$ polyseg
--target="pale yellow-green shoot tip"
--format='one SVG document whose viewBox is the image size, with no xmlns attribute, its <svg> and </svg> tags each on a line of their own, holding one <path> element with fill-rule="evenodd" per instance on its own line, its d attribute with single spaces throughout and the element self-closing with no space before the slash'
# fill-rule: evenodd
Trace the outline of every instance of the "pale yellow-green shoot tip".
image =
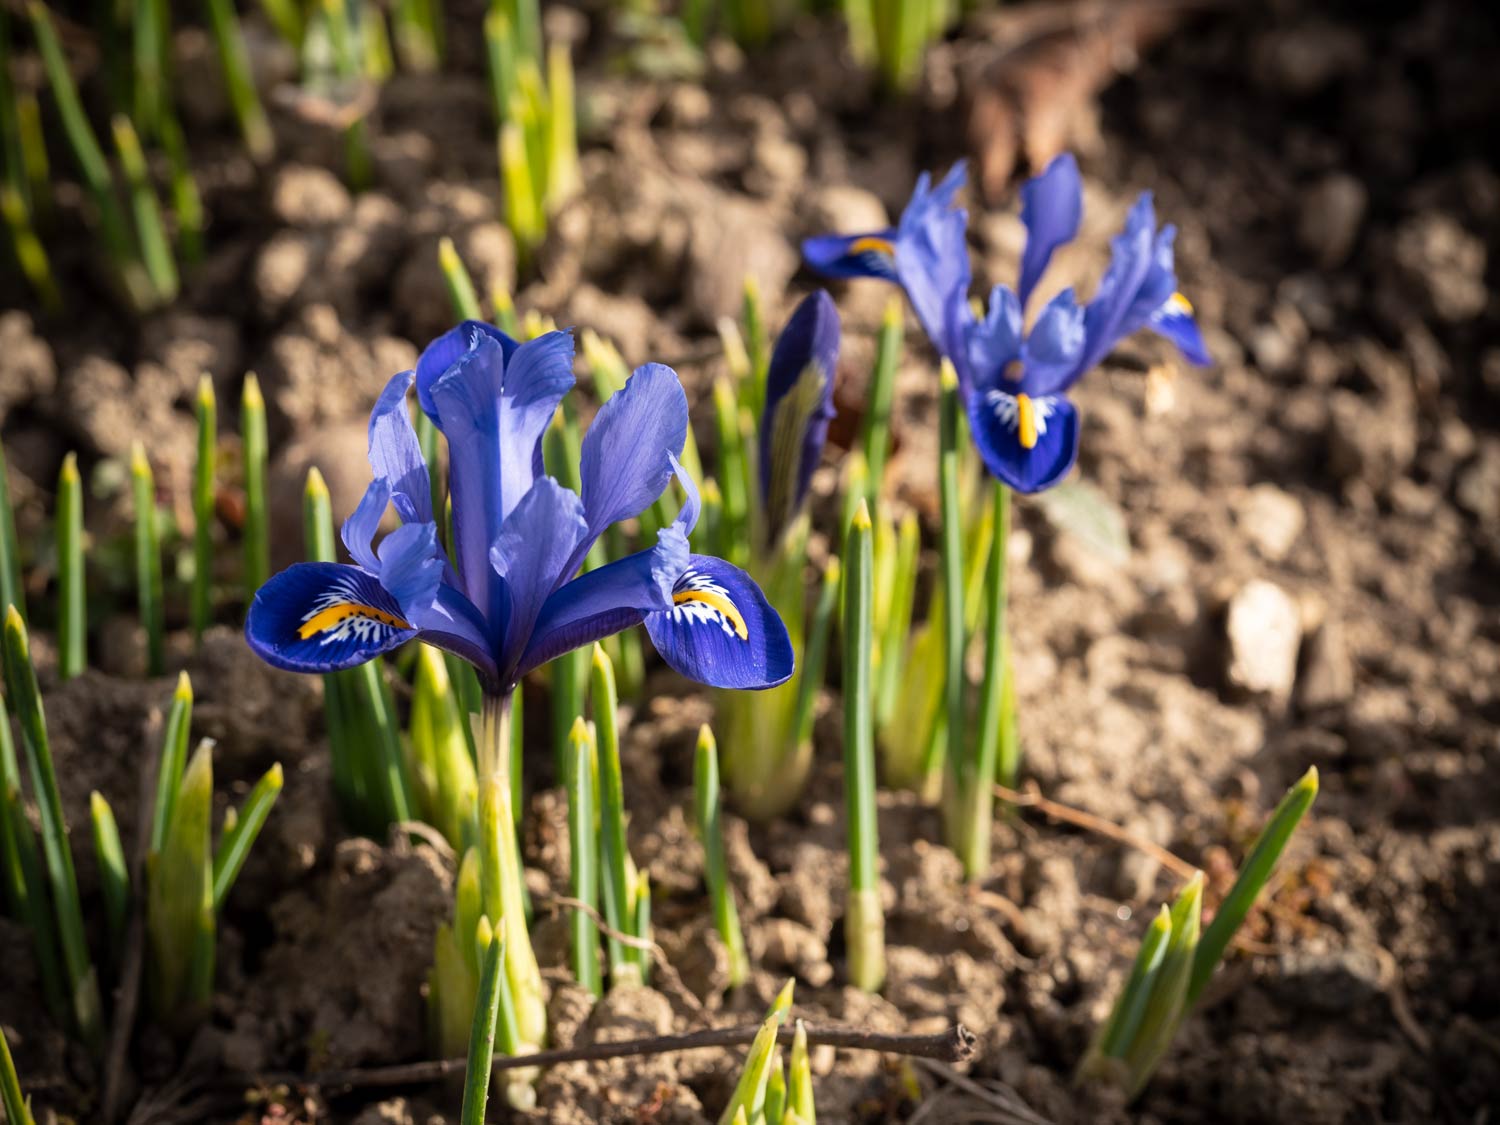
<svg viewBox="0 0 1500 1125">
<path fill-rule="evenodd" d="M 604 650 L 601 644 L 594 642 L 592 650 L 592 664 L 594 668 L 608 671 L 612 671 L 612 663 L 608 655 Z"/>
<path fill-rule="evenodd" d="M 131 445 L 131 471 L 134 477 L 147 477 L 151 473 L 150 463 L 145 451 L 143 442 L 139 439 L 134 439 Z"/>
<path fill-rule="evenodd" d="M 242 408 L 253 410 L 264 410 L 264 402 L 258 379 L 254 372 L 248 372 L 245 377 L 242 389 Z"/>
<path fill-rule="evenodd" d="M 956 370 L 948 358 L 944 357 L 941 362 L 940 371 L 940 387 L 943 392 L 952 392 L 958 389 L 958 381 Z"/>
<path fill-rule="evenodd" d="M 837 584 L 841 578 L 841 563 L 838 556 L 830 556 L 824 568 L 824 581 L 830 584 Z"/>
<path fill-rule="evenodd" d="M 795 985 L 795 978 L 789 978 L 779 992 L 772 1006 L 772 1015 L 784 1015 L 790 1008 L 792 1004 Z"/>
<path fill-rule="evenodd" d="M 325 478 L 317 467 L 313 466 L 308 471 L 305 483 L 305 495 L 310 498 L 319 499 L 325 499 L 329 497 L 329 493 Z"/>
<path fill-rule="evenodd" d="M 96 819 L 108 815 L 112 815 L 112 810 L 106 798 L 98 790 L 92 790 L 90 794 L 90 805 L 91 815 Z"/>
<path fill-rule="evenodd" d="M 191 703 L 193 699 L 193 690 L 191 680 L 188 672 L 184 670 L 180 672 L 174 695 L 175 700 Z"/>
<path fill-rule="evenodd" d="M 576 745 L 585 744 L 590 740 L 588 725 L 582 716 L 577 716 L 572 724 L 569 735 L 570 742 Z"/>
<path fill-rule="evenodd" d="M 884 308 L 882 318 L 884 327 L 893 327 L 900 324 L 903 319 L 903 309 L 902 298 L 898 295 L 893 295 L 888 298 Z"/>
<path fill-rule="evenodd" d="M 716 752 L 717 748 L 716 744 L 716 740 L 710 725 L 704 722 L 700 727 L 697 743 L 698 749 L 705 749 L 711 752 Z"/>
<path fill-rule="evenodd" d="M 863 531 L 871 530 L 871 520 L 867 499 L 861 497 L 855 510 L 852 521 L 853 528 Z"/>
<path fill-rule="evenodd" d="M 60 481 L 71 484 L 79 481 L 79 476 L 76 453 L 70 451 L 65 457 L 59 475 Z"/>
<path fill-rule="evenodd" d="M 25 622 L 15 604 L 9 604 L 5 616 L 5 628 L 7 632 L 16 631 L 24 644 L 26 640 Z"/>
<path fill-rule="evenodd" d="M 206 372 L 200 375 L 197 393 L 197 399 L 200 406 L 207 407 L 212 407 L 216 401 L 213 381 L 210 375 Z"/>
<path fill-rule="evenodd" d="M 282 766 L 279 762 L 274 764 L 266 773 L 265 779 L 269 787 L 275 790 L 281 790 L 284 786 L 284 771 Z"/>
<path fill-rule="evenodd" d="M 438 251 L 440 266 L 446 272 L 462 267 L 456 247 L 451 237 L 443 236 L 439 242 Z"/>
<path fill-rule="evenodd" d="M 1320 775 L 1316 766 L 1310 766 L 1296 784 L 1295 788 L 1304 792 L 1309 792 L 1314 796 L 1319 792 L 1320 784 Z"/>
</svg>

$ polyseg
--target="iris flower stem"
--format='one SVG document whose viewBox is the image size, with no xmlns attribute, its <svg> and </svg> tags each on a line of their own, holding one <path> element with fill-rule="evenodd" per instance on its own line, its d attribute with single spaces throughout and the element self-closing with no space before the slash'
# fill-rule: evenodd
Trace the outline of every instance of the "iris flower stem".
<svg viewBox="0 0 1500 1125">
<path fill-rule="evenodd" d="M 212 624 L 212 607 L 211 584 L 213 564 L 213 548 L 212 533 L 215 510 L 215 485 L 217 442 L 216 430 L 217 418 L 216 396 L 211 378 L 206 373 L 200 378 L 196 405 L 197 427 L 197 459 L 194 478 L 192 500 L 194 519 L 193 551 L 194 563 L 191 597 L 191 619 L 195 640 L 201 642 L 202 633 Z"/>
<path fill-rule="evenodd" d="M 598 752 L 598 787 L 600 802 L 600 838 L 603 867 L 605 916 L 610 928 L 618 932 L 633 933 L 634 925 L 626 830 L 617 720 L 618 704 L 612 665 L 600 646 L 596 644 L 593 650 L 591 683 L 593 711 Z M 612 981 L 618 982 L 621 976 L 640 972 L 640 953 L 611 937 L 608 944 Z"/>
<path fill-rule="evenodd" d="M 8 699 L 16 711 L 41 824 L 42 849 L 61 948 L 74 1021 L 84 1042 L 93 1052 L 102 1049 L 104 1032 L 98 983 L 86 940 L 78 888 L 63 815 L 62 802 L 51 755 L 41 695 L 30 656 L 26 628 L 14 606 L 7 611 L 4 627 L 4 674 Z"/>
<path fill-rule="evenodd" d="M 154 481 L 151 467 L 141 443 L 137 441 L 133 445 L 131 461 L 132 487 L 134 507 L 134 535 L 139 613 L 147 642 L 147 674 L 154 677 L 162 674 L 164 662 L 163 578 Z"/>
<path fill-rule="evenodd" d="M 491 917 L 505 944 L 505 972 L 515 1006 L 517 1042 L 527 1051 L 539 1049 L 546 1037 L 545 991 L 526 925 L 523 871 L 513 816 L 510 742 L 511 694 L 485 694 L 480 716 L 479 758 L 480 824 L 480 868 L 482 899 L 486 916 Z"/>
<path fill-rule="evenodd" d="M 932 740 L 921 772 L 929 778 L 941 766 L 945 749 L 950 768 L 959 762 L 958 749 L 964 728 L 964 560 L 962 546 L 958 436 L 959 396 L 956 374 L 951 364 L 944 360 L 941 377 L 939 429 L 940 552 L 942 581 L 946 595 L 944 602 L 944 714 L 946 721 L 946 738 Z"/>
<path fill-rule="evenodd" d="M 849 897 L 844 921 L 851 982 L 865 991 L 877 991 L 885 978 L 884 925 L 878 878 L 878 840 L 871 670 L 873 579 L 872 527 L 866 502 L 861 500 L 847 531 L 844 555 L 844 651 L 843 655 L 845 791 L 849 840 Z"/>
<path fill-rule="evenodd" d="M 863 424 L 862 446 L 868 467 L 867 493 L 872 506 L 878 507 L 890 441 L 890 421 L 896 375 L 904 340 L 903 309 L 900 297 L 893 297 L 886 306 L 878 339 L 875 365 L 871 380 L 868 405 Z"/>
<path fill-rule="evenodd" d="M 59 673 L 62 679 L 70 679 L 82 673 L 87 661 L 87 624 L 84 577 L 82 487 L 75 454 L 70 453 L 65 457 L 59 478 L 56 519 L 56 538 L 58 557 L 59 599 Z"/>
<path fill-rule="evenodd" d="M 1000 742 L 1007 652 L 1006 626 L 1007 594 L 1007 548 L 1012 494 L 1006 485 L 996 480 L 993 489 L 993 513 L 994 525 L 987 576 L 987 618 L 985 671 L 978 726 L 978 736 L 972 756 L 965 756 L 954 773 L 960 779 L 955 797 L 957 814 L 953 844 L 959 853 L 968 879 L 978 879 L 989 869 L 994 795 L 992 786 Z"/>
<path fill-rule="evenodd" d="M 13 604 L 25 621 L 24 589 L 22 585 L 20 553 L 8 483 L 8 466 L 5 459 L 3 444 L 0 444 L 0 612 Z"/>
</svg>

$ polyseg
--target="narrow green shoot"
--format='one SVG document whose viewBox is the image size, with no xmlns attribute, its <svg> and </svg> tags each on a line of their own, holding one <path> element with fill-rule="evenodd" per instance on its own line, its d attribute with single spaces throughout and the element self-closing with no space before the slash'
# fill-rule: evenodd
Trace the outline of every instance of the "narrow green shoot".
<svg viewBox="0 0 1500 1125">
<path fill-rule="evenodd" d="M 1320 786 L 1317 768 L 1311 766 L 1281 799 L 1254 843 L 1231 888 L 1202 936 L 1193 966 L 1186 1002 L 1190 1006 L 1195 1002 L 1272 873 L 1276 863 L 1294 831 L 1316 798 Z"/>
<path fill-rule="evenodd" d="M 0 1029 L 0 1106 L 4 1111 L 6 1121 L 12 1125 L 36 1125 L 30 1110 L 29 1101 L 23 1097 L 17 1072 L 4 1031 Z"/>
<path fill-rule="evenodd" d="M 762 309 L 762 301 L 758 283 L 754 276 L 746 276 L 743 282 L 742 309 L 746 355 L 748 366 L 745 379 L 741 387 L 740 404 L 749 410 L 754 417 L 760 418 L 764 413 L 765 386 L 770 361 L 771 345 Z"/>
<path fill-rule="evenodd" d="M 1171 910 L 1164 902 L 1144 936 L 1130 974 L 1108 1020 L 1102 1026 L 1092 1053 L 1103 1058 L 1120 1058 L 1126 1045 L 1133 1041 L 1138 1030 L 1172 934 Z"/>
<path fill-rule="evenodd" d="M 416 667 L 413 683 L 408 740 L 411 749 L 410 772 L 415 797 L 425 821 L 437 828 L 460 855 L 477 837 L 478 780 L 465 730 L 469 717 L 453 687 L 444 653 L 424 643 L 417 646 Z"/>
<path fill-rule="evenodd" d="M 849 895 L 844 919 L 850 981 L 864 991 L 878 991 L 885 977 L 884 926 L 878 875 L 878 830 L 876 817 L 873 709 L 870 658 L 872 639 L 872 528 L 867 504 L 862 498 L 846 533 L 844 590 L 843 659 L 845 793 L 849 839 Z"/>
<path fill-rule="evenodd" d="M 461 1125 L 484 1125 L 494 1054 L 497 1024 L 505 975 L 503 971 L 503 938 L 493 932 L 486 918 L 481 926 L 480 944 L 485 949 L 471 1031 L 463 1100 L 460 1118 Z"/>
<path fill-rule="evenodd" d="M 596 775 L 594 738 L 586 724 L 580 716 L 575 722 L 570 735 L 571 759 L 568 771 L 568 820 L 571 864 L 570 893 L 573 898 L 597 910 L 598 904 L 598 862 L 600 850 L 596 812 Z M 602 995 L 598 932 L 594 919 L 582 910 L 574 910 L 570 918 L 572 963 L 575 979 L 595 997 Z"/>
<path fill-rule="evenodd" d="M 121 955 L 130 899 L 130 877 L 116 821 L 111 806 L 99 792 L 95 791 L 90 794 L 90 809 L 92 836 L 105 912 L 110 949 L 117 960 Z"/>
<path fill-rule="evenodd" d="M 460 319 L 471 320 L 482 319 L 480 303 L 474 284 L 451 238 L 445 236 L 440 240 L 438 250 L 440 267 L 453 309 Z"/>
<path fill-rule="evenodd" d="M 164 737 L 158 769 L 157 787 L 152 819 L 149 852 L 153 855 L 158 854 L 165 844 L 168 827 L 172 821 L 178 791 L 187 761 L 193 703 L 193 691 L 188 672 L 180 673 L 164 729 Z"/>
<path fill-rule="evenodd" d="M 302 0 L 260 0 L 259 5 L 266 17 L 267 21 L 288 46 L 300 51 L 303 45 L 305 26 Z"/>
<path fill-rule="evenodd" d="M 10 236 L 14 254 L 29 284 L 44 307 L 51 313 L 62 310 L 62 301 L 51 267 L 50 260 L 34 229 L 24 199 L 12 185 L 0 184 L 0 212 Z"/>
<path fill-rule="evenodd" d="M 185 140 L 179 123 L 174 115 L 169 113 L 163 118 L 160 129 L 163 148 L 168 158 L 169 192 L 176 221 L 178 254 L 183 263 L 194 264 L 201 260 L 203 253 L 203 233 L 206 220 L 202 198 L 192 172 Z"/>
<path fill-rule="evenodd" d="M 633 884 L 628 870 L 630 861 L 627 847 L 623 789 L 617 724 L 618 704 L 612 664 L 602 648 L 596 644 L 592 651 L 591 679 L 592 703 L 598 753 L 598 783 L 600 803 L 600 836 L 603 871 L 602 888 L 606 921 L 615 932 L 632 933 L 634 929 Z M 611 978 L 614 984 L 626 980 L 639 984 L 642 979 L 641 952 L 610 937 L 608 944 Z"/>
<path fill-rule="evenodd" d="M 219 56 L 231 107 L 251 158 L 258 163 L 264 163 L 272 156 L 274 148 L 274 137 L 255 85 L 241 26 L 232 0 L 205 0 L 210 26 Z"/>
<path fill-rule="evenodd" d="M 939 412 L 939 464 L 941 581 L 945 592 L 943 628 L 944 710 L 947 740 L 932 740 L 922 773 L 930 777 L 941 765 L 945 749 L 950 762 L 956 763 L 958 746 L 964 730 L 964 677 L 963 656 L 965 644 L 963 562 L 961 512 L 959 498 L 958 381 L 951 363 L 944 359 L 941 372 Z M 945 748 L 944 741 L 953 745 Z"/>
<path fill-rule="evenodd" d="M 138 609 L 147 644 L 147 674 L 154 677 L 162 674 L 164 666 L 164 616 L 162 562 L 158 523 L 158 514 L 153 473 L 142 443 L 138 440 L 133 443 L 131 459 L 132 491 L 134 506 L 134 537 Z"/>
<path fill-rule="evenodd" d="M 546 205 L 552 211 L 577 194 L 581 184 L 577 146 L 574 72 L 569 48 L 566 43 L 552 42 L 547 49 L 547 91 L 550 102 L 547 124 L 546 147 L 548 151 Z"/>
<path fill-rule="evenodd" d="M 748 562 L 750 537 L 750 483 L 745 445 L 739 422 L 738 399 L 731 384 L 722 378 L 715 382 L 713 390 L 714 417 L 719 458 L 718 477 L 723 502 L 722 511 L 721 545 L 727 550 L 726 559 L 742 567 Z"/>
<path fill-rule="evenodd" d="M 747 1121 L 760 1121 L 765 1111 L 766 1094 L 777 1046 L 778 1033 L 788 1015 L 793 999 L 794 981 L 788 980 L 773 1002 L 762 1025 L 750 1047 L 745 1064 L 735 1089 L 719 1120 L 719 1125 L 731 1125 L 740 1114 Z"/>
<path fill-rule="evenodd" d="M 215 916 L 220 911 L 283 787 L 284 777 L 281 765 L 277 762 L 258 781 L 238 814 L 231 810 L 213 863 L 212 905 Z"/>
<path fill-rule="evenodd" d="M 59 675 L 63 679 L 70 679 L 82 673 L 87 664 L 87 620 L 83 534 L 83 491 L 75 454 L 70 452 L 64 459 L 58 482 L 55 538 L 58 556 L 59 617 L 58 656 Z"/>
<path fill-rule="evenodd" d="M 269 518 L 266 485 L 268 459 L 266 409 L 257 377 L 251 373 L 246 375 L 242 391 L 241 414 L 245 509 L 243 536 L 243 583 L 247 603 L 270 576 Z"/>
<path fill-rule="evenodd" d="M 1200 933 L 1203 876 L 1200 871 L 1185 887 L 1170 911 L 1171 933 L 1139 1024 L 1130 1039 L 1121 1041 L 1122 1056 L 1128 1070 L 1127 1089 L 1132 1098 L 1143 1087 L 1170 1044 L 1189 1008 L 1188 990 Z"/>
<path fill-rule="evenodd" d="M 823 685 L 833 621 L 841 587 L 841 565 L 838 556 L 832 556 L 826 563 L 818 597 L 806 638 L 803 661 L 798 680 L 798 694 L 793 728 L 797 745 L 811 745 L 818 695 Z"/>
<path fill-rule="evenodd" d="M 138 135 L 129 118 L 123 114 L 117 114 L 112 121 L 113 136 L 126 184 L 145 271 L 155 292 L 155 303 L 168 304 L 176 297 L 179 287 L 179 276 L 163 220 L 160 206 Z"/>
<path fill-rule="evenodd" d="M 214 933 L 211 839 L 211 818 L 213 793 L 212 740 L 202 740 L 182 776 L 163 846 L 151 867 L 146 896 L 146 930 L 149 947 L 148 983 L 154 1011 L 160 1020 L 179 1026 L 197 1022 L 211 994 Z"/>
<path fill-rule="evenodd" d="M 69 1018 L 54 922 L 46 897 L 43 867 L 35 836 L 27 818 L 19 771 L 4 697 L 0 695 L 0 872 L 10 916 L 24 924 L 30 933 L 47 1006 L 55 1021 L 62 1023 Z"/>
<path fill-rule="evenodd" d="M 393 33 L 397 52 L 404 67 L 414 73 L 429 73 L 437 70 L 441 63 L 442 43 L 442 19 L 439 0 L 396 0 L 392 8 Z"/>
<path fill-rule="evenodd" d="M 504 195 L 504 218 L 515 239 L 520 260 L 527 263 L 545 235 L 545 222 L 534 172 L 528 154 L 522 127 L 514 121 L 506 121 L 499 130 L 499 159 Z"/>
<path fill-rule="evenodd" d="M 710 727 L 705 724 L 700 730 L 695 756 L 694 782 L 696 822 L 705 855 L 704 872 L 716 929 L 728 952 L 728 982 L 730 988 L 738 988 L 749 976 L 749 962 L 732 887 L 729 881 L 723 838 L 717 745 Z"/>
<path fill-rule="evenodd" d="M 25 621 L 25 600 L 22 582 L 21 557 L 8 481 L 8 464 L 5 457 L 3 444 L 0 444 L 0 609 L 14 605 Z"/>
<path fill-rule="evenodd" d="M 215 515 L 217 442 L 217 404 L 211 377 L 205 373 L 200 378 L 196 401 L 197 437 L 197 453 L 192 496 L 194 521 L 193 556 L 194 561 L 191 592 L 191 622 L 195 641 L 201 643 L 202 635 L 212 623 L 213 609 L 211 585 L 214 565 L 213 528 Z"/>
<path fill-rule="evenodd" d="M 115 194 L 113 180 L 104 154 L 85 112 L 46 5 L 37 0 L 31 0 L 28 8 L 32 29 L 68 144 L 81 176 L 97 210 L 101 241 L 126 297 L 136 309 L 145 309 L 153 304 L 151 283 L 138 259 L 127 219 Z"/>
<path fill-rule="evenodd" d="M 786 1109 L 787 1091 L 786 1076 L 781 1051 L 779 1045 L 773 1052 L 767 1083 L 763 1113 L 760 1119 L 770 1125 L 781 1125 Z"/>
<path fill-rule="evenodd" d="M 875 698 L 877 731 L 884 733 L 893 715 L 900 695 L 908 641 L 911 635 L 920 549 L 920 525 L 915 513 L 908 511 L 903 516 L 895 532 L 894 557 L 888 568 L 889 581 L 877 592 L 877 618 L 880 628 L 874 655 L 876 685 Z M 882 553 L 881 536 L 877 533 L 877 558 Z M 883 516 L 877 528 L 890 525 Z"/>
<path fill-rule="evenodd" d="M 139 0 L 133 6 L 131 25 L 131 45 L 133 80 L 132 117 L 141 136 L 149 139 L 160 134 L 162 118 L 167 111 L 165 72 L 170 48 L 169 0 Z"/>
<path fill-rule="evenodd" d="M 862 427 L 861 445 L 868 467 L 868 494 L 871 504 L 878 509 L 890 443 L 890 424 L 896 376 L 904 341 L 903 305 L 900 296 L 893 296 L 885 307 L 877 345 L 876 360 L 871 379 L 867 405 Z"/>
<path fill-rule="evenodd" d="M 806 1027 L 800 1018 L 795 1025 L 795 1032 L 788 1067 L 788 1087 L 787 1114 L 794 1114 L 806 1125 L 815 1125 L 816 1113 Z"/>
<path fill-rule="evenodd" d="M 31 660 L 26 626 L 14 606 L 8 608 L 4 626 L 4 673 L 8 698 L 16 713 L 40 819 L 43 855 L 68 985 L 71 1011 L 81 1038 L 95 1052 L 103 1047 L 104 1028 L 97 976 L 90 959 L 76 879 L 48 737 L 42 699 Z"/>
<path fill-rule="evenodd" d="M 331 44 L 335 71 L 340 80 L 350 83 L 360 78 L 362 69 L 358 46 L 358 29 L 354 24 L 355 6 L 343 0 L 321 0 Z M 356 192 L 368 188 L 372 178 L 372 160 L 368 145 L 367 124 L 363 116 L 357 116 L 345 128 L 346 177 L 349 185 Z M 378 16 L 378 11 L 365 14 Z"/>
</svg>

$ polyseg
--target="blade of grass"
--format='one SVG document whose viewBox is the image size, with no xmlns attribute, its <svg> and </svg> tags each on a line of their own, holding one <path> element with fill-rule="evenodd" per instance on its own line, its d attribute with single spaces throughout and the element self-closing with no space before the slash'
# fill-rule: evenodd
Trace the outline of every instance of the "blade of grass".
<svg viewBox="0 0 1500 1125">
<path fill-rule="evenodd" d="M 48 739 L 42 701 L 30 657 L 26 626 L 13 606 L 7 612 L 4 629 L 4 670 L 8 697 L 18 719 L 41 824 L 42 847 L 71 1000 L 71 1008 L 80 1037 L 93 1053 L 102 1049 L 104 1032 L 97 976 L 90 959 L 72 858 Z"/>
</svg>

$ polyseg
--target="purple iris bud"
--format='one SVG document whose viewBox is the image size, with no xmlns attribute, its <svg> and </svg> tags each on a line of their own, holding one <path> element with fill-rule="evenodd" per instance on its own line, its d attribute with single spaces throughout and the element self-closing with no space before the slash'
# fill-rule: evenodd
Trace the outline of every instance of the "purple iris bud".
<svg viewBox="0 0 1500 1125">
<path fill-rule="evenodd" d="M 896 227 L 853 235 L 821 235 L 803 241 L 803 256 L 813 269 L 830 278 L 876 277 L 901 284 L 931 342 L 942 355 L 950 354 L 945 311 L 951 293 L 967 293 L 971 277 L 966 238 L 967 212 L 955 206 L 955 197 L 966 181 L 966 165 L 959 161 L 935 190 L 926 172 L 920 177 Z"/>
<path fill-rule="evenodd" d="M 1176 230 L 1169 225 L 1158 229 L 1149 193 L 1143 194 L 1130 213 L 1124 231 L 1113 240 L 1111 262 L 1092 300 L 1080 307 L 1071 288 L 1058 293 L 1037 315 L 1029 331 L 1024 328 L 1026 308 L 1055 250 L 1075 238 L 1083 212 L 1081 182 L 1074 158 L 1063 154 L 1022 188 L 1022 220 L 1028 232 L 1017 291 L 997 285 L 983 317 L 975 317 L 964 290 L 951 291 L 947 297 L 946 334 L 976 443 L 990 473 L 1019 492 L 1034 493 L 1058 484 L 1072 468 L 1077 456 L 1079 417 L 1066 392 L 1088 371 L 1099 364 L 1120 340 L 1147 326 L 1170 339 L 1190 362 L 1204 366 L 1210 360 L 1187 299 L 1177 292 L 1172 248 Z"/>
<path fill-rule="evenodd" d="M 342 530 L 353 564 L 301 563 L 273 577 L 256 594 L 245 626 L 249 644 L 267 663 L 294 671 L 324 673 L 360 664 L 415 638 L 454 653 L 475 666 L 487 694 L 505 695 L 526 672 L 566 652 L 643 623 L 666 662 L 685 675 L 715 687 L 761 689 L 783 683 L 793 672 L 793 655 L 785 627 L 749 575 L 719 558 L 692 554 L 687 541 L 700 513 L 696 487 L 678 462 L 688 427 L 687 401 L 675 371 L 660 364 L 645 364 L 600 410 L 581 445 L 581 495 L 543 474 L 540 443 L 558 405 L 574 384 L 572 336 L 557 331 L 520 344 L 489 325 L 467 321 L 426 347 L 415 370 L 394 376 L 375 406 L 368 435 L 374 480 Z M 590 546 L 614 523 L 640 515 L 676 478 L 687 496 L 680 513 L 650 548 L 579 575 Z M 439 541 L 430 482 L 405 399 L 414 382 L 419 404 L 448 440 L 453 527 L 452 557 Z M 387 508 L 393 506 L 403 523 L 376 545 L 374 536 Z"/>
<path fill-rule="evenodd" d="M 774 543 L 802 506 L 825 443 L 830 422 L 835 413 L 833 395 L 840 341 L 840 321 L 834 302 L 825 290 L 817 290 L 801 302 L 779 336 L 768 367 L 765 403 L 760 427 L 759 472 L 768 543 Z"/>
</svg>

